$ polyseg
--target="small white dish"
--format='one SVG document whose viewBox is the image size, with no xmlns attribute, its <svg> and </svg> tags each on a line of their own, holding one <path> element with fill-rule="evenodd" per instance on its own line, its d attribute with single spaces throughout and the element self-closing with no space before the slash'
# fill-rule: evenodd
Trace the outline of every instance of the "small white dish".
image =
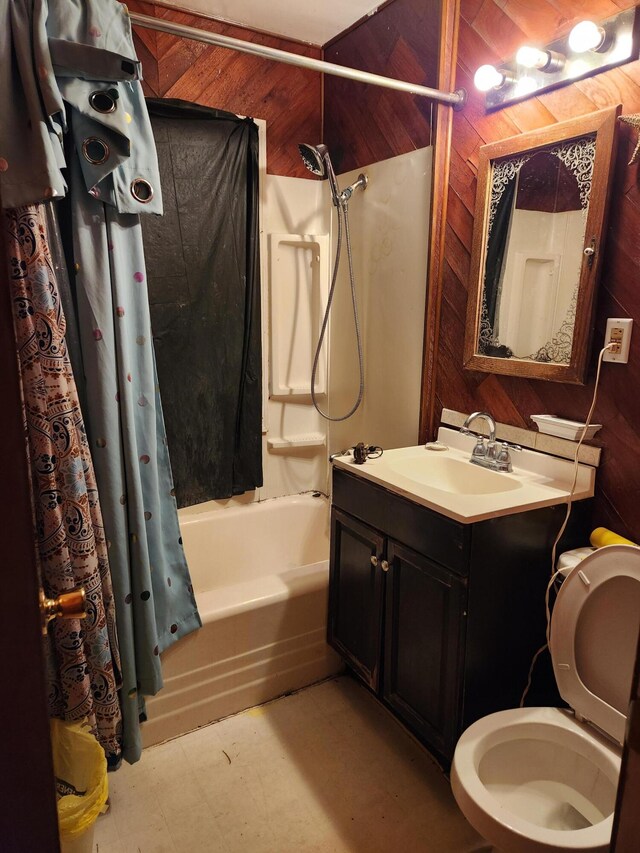
<svg viewBox="0 0 640 853">
<path fill-rule="evenodd" d="M 583 423 L 560 418 L 556 416 L 547 414 L 531 415 L 531 419 L 536 423 L 540 432 L 574 441 L 579 441 L 585 429 L 585 424 Z M 584 438 L 587 440 L 591 440 L 602 426 L 602 424 L 590 424 L 586 431 Z"/>
</svg>

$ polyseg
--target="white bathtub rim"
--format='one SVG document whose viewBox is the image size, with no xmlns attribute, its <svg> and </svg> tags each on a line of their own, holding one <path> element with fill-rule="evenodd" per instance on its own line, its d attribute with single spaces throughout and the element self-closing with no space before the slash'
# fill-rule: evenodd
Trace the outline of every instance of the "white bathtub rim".
<svg viewBox="0 0 640 853">
<path fill-rule="evenodd" d="M 229 618 L 253 610 L 326 589 L 328 582 L 329 560 L 322 560 L 279 573 L 267 575 L 260 578 L 214 588 L 207 590 L 195 590 L 196 598 L 203 625 L 222 619 Z"/>
<path fill-rule="evenodd" d="M 312 490 L 290 495 L 285 495 L 267 498 L 263 500 L 249 500 L 243 501 L 238 498 L 220 499 L 207 501 L 202 503 L 180 508 L 178 512 L 180 526 L 189 525 L 197 521 L 202 521 L 204 516 L 219 517 L 219 513 L 231 510 L 246 512 L 252 509 L 266 511 L 274 508 L 273 503 L 278 502 L 282 508 L 285 503 L 289 505 L 306 504 L 311 500 L 329 503 L 329 496 L 317 490 Z"/>
</svg>

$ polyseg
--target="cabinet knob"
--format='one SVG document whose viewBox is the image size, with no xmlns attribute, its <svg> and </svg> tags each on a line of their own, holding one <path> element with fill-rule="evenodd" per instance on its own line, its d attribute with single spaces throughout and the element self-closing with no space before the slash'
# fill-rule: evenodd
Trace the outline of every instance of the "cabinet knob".
<svg viewBox="0 0 640 853">
<path fill-rule="evenodd" d="M 381 567 L 384 572 L 388 572 L 390 567 L 388 561 L 386 560 L 382 560 L 381 565 Z"/>
<path fill-rule="evenodd" d="M 587 264 L 590 269 L 593 264 L 595 258 L 596 250 L 596 242 L 595 237 L 591 237 L 590 245 L 584 248 L 583 253 L 587 260 Z"/>
<path fill-rule="evenodd" d="M 378 564 L 378 558 L 376 555 L 372 555 L 370 559 L 371 563 L 372 566 L 376 567 Z"/>
</svg>

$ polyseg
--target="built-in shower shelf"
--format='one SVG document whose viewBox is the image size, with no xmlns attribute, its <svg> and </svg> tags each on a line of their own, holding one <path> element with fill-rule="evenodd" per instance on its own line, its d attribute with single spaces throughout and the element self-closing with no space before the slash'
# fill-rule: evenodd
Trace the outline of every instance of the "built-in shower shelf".
<svg viewBox="0 0 640 853">
<path fill-rule="evenodd" d="M 297 396 L 310 396 L 310 387 L 308 383 L 307 384 L 298 386 L 293 385 L 291 386 L 287 386 L 286 389 L 280 389 L 280 394 L 273 394 L 272 396 L 278 397 Z"/>
<path fill-rule="evenodd" d="M 300 398 L 309 398 L 311 391 L 310 381 L 315 351 L 328 294 L 330 272 L 329 235 L 280 234 L 272 233 L 269 237 L 271 325 L 270 394 L 276 399 L 298 398 L 297 402 L 303 402 Z M 317 394 L 326 394 L 327 376 L 327 351 L 325 346 L 318 361 L 315 388 Z"/>
<path fill-rule="evenodd" d="M 318 433 L 310 433 L 308 434 L 301 434 L 284 437 L 279 436 L 267 439 L 268 449 L 277 450 L 312 447 L 321 447 L 325 445 L 326 439 L 325 435 Z"/>
</svg>

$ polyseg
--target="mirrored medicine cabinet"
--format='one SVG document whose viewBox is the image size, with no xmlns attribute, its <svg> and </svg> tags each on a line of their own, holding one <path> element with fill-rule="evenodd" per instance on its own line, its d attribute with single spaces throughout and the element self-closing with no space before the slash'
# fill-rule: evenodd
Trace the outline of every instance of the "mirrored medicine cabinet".
<svg viewBox="0 0 640 853">
<path fill-rule="evenodd" d="M 584 383 L 591 339 L 597 281 L 601 267 L 601 251 L 614 161 L 617 119 L 621 107 L 615 107 L 480 147 L 465 343 L 464 365 L 467 369 L 578 384 Z"/>
</svg>

